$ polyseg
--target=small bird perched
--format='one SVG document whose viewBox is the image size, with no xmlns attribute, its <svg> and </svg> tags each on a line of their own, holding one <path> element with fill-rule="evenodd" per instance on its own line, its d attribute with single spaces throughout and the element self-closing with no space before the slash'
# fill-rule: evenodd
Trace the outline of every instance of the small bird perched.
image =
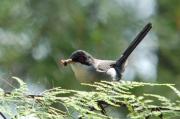
<svg viewBox="0 0 180 119">
<path fill-rule="evenodd" d="M 119 81 L 121 78 L 122 74 L 124 71 L 124 67 L 126 64 L 127 59 L 132 52 L 136 47 L 143 39 L 145 37 L 152 27 L 152 23 L 148 23 L 136 37 L 131 43 L 129 46 L 124 52 L 119 59 L 115 60 L 103 60 L 94 58 L 94 57 L 85 51 L 81 50 L 74 51 L 71 55 L 69 59 L 65 60 L 60 60 L 60 63 L 66 66 L 69 64 L 71 64 L 72 69 L 75 75 L 77 80 L 78 80 L 82 83 L 92 83 L 96 81 L 104 80 L 109 81 Z"/>
</svg>

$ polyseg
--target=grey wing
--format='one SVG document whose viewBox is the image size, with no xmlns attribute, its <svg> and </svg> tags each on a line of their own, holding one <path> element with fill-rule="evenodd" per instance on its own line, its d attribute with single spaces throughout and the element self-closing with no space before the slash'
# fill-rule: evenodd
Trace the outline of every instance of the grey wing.
<svg viewBox="0 0 180 119">
<path fill-rule="evenodd" d="M 107 61 L 109 60 L 105 61 L 102 61 L 102 62 L 98 64 L 97 69 L 98 72 L 106 72 L 112 67 L 110 66 L 116 63 L 117 62 L 113 61 Z"/>
</svg>

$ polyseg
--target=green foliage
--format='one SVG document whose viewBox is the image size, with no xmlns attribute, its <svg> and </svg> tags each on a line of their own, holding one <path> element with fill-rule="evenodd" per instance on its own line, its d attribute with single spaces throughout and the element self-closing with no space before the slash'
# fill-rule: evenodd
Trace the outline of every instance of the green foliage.
<svg viewBox="0 0 180 119">
<path fill-rule="evenodd" d="M 133 119 L 142 119 L 146 118 L 147 119 L 153 117 L 163 117 L 171 119 L 175 117 L 180 117 L 180 103 L 179 96 L 180 92 L 175 88 L 173 84 L 157 84 L 153 83 L 133 82 L 128 81 L 112 82 L 97 82 L 94 84 L 82 84 L 84 85 L 92 87 L 96 90 L 92 91 L 80 91 L 63 89 L 59 87 L 47 90 L 38 95 L 30 95 L 27 93 L 28 91 L 26 84 L 21 80 L 15 77 L 14 77 L 20 85 L 20 87 L 16 89 L 9 93 L 5 92 L 1 89 L 0 96 L 0 112 L 4 115 L 13 118 L 19 118 L 25 116 L 40 118 L 44 119 L 71 118 L 84 118 L 103 119 L 108 118 L 106 119 L 112 118 L 113 115 L 109 115 L 106 113 L 106 109 L 108 106 L 117 107 L 126 107 L 128 111 L 128 115 L 127 116 Z M 132 89 L 137 89 L 143 87 L 160 87 L 158 88 L 164 87 L 169 89 L 173 91 L 177 96 L 177 100 L 173 101 L 169 98 L 153 93 L 148 94 L 143 92 L 142 94 L 138 94 L 133 93 Z M 58 108 L 58 105 L 63 105 L 64 108 Z"/>
<path fill-rule="evenodd" d="M 0 9 L 0 79 L 0 89 L 12 90 L 10 89 L 16 84 L 6 77 L 17 76 L 23 78 L 25 82 L 31 82 L 36 84 L 40 84 L 48 88 L 59 86 L 67 87 L 73 89 L 81 89 L 79 84 L 73 79 L 72 73 L 69 69 L 64 71 L 62 67 L 58 67 L 57 62 L 59 58 L 69 57 L 70 53 L 77 49 L 82 49 L 86 50 L 98 58 L 107 59 L 115 59 L 119 57 L 123 49 L 126 48 L 130 41 L 136 34 L 143 25 L 150 21 L 153 23 L 153 29 L 150 36 L 150 40 L 158 39 L 158 43 L 153 41 L 158 47 L 158 51 L 154 50 L 152 52 L 156 53 L 158 61 L 157 68 L 157 81 L 159 82 L 176 84 L 176 87 L 180 87 L 180 77 L 179 73 L 180 69 L 180 65 L 179 61 L 180 57 L 179 53 L 180 51 L 180 37 L 179 33 L 180 25 L 180 1 L 160 0 L 157 1 L 153 0 L 144 2 L 148 3 L 153 1 L 155 6 L 153 15 L 145 19 L 142 19 L 143 14 L 148 14 L 146 10 L 137 11 L 135 6 L 142 5 L 146 8 L 146 7 L 142 1 L 130 1 L 130 2 L 114 0 L 110 1 L 82 0 L 46 0 L 42 1 L 32 0 L 1 0 Z M 111 91 L 115 95 L 123 94 L 124 98 L 131 95 L 135 95 L 131 88 L 123 86 L 115 87 L 110 91 L 111 86 L 106 89 L 103 85 L 109 86 L 105 83 L 95 84 L 98 90 L 91 92 L 74 92 L 58 88 L 53 89 L 51 94 L 48 89 L 49 96 L 43 93 L 43 97 L 26 97 L 28 91 L 25 83 L 20 83 L 22 84 L 19 89 L 14 90 L 9 94 L 5 94 L 3 90 L 0 91 L 0 104 L 4 106 L 0 106 L 1 112 L 5 113 L 11 117 L 15 115 L 19 116 L 32 114 L 32 116 L 40 115 L 52 116 L 51 111 L 60 116 L 68 114 L 67 111 L 62 109 L 63 112 L 58 112 L 54 106 L 56 102 L 60 104 L 59 100 L 54 102 L 57 97 L 71 100 L 67 97 L 64 97 L 63 91 L 67 94 L 71 94 L 72 98 L 77 100 L 77 105 L 80 97 L 85 98 L 85 102 L 94 95 L 94 100 L 102 99 L 111 105 L 120 106 L 111 100 L 117 98 L 113 97 L 110 99 Z M 145 105 L 152 104 L 157 105 L 163 103 L 159 106 L 167 107 L 171 107 L 175 110 L 175 104 L 179 104 L 178 100 L 180 96 L 179 91 L 172 85 L 165 85 L 161 86 L 155 85 L 147 90 L 145 91 L 152 91 L 143 93 L 140 87 L 149 87 L 149 85 L 133 87 L 137 92 L 142 94 L 136 94 L 135 99 L 139 98 L 148 103 Z M 92 103 L 96 110 L 101 110 L 95 101 L 91 100 L 87 104 Z M 78 112 L 80 107 L 75 109 L 75 107 L 67 108 L 70 111 Z M 151 92 L 159 93 L 165 95 L 159 98 L 159 94 L 152 94 Z M 143 80 L 144 77 L 136 77 L 136 80 Z M 50 108 L 47 109 L 48 105 L 52 108 L 50 112 L 46 111 Z M 16 112 L 25 111 L 14 115 L 14 109 Z M 163 97 L 164 96 L 173 98 L 171 100 Z M 144 57 L 151 59 L 148 54 Z M 134 62 L 139 62 L 136 57 Z M 131 105 L 126 106 L 131 110 Z M 174 115 L 169 111 L 172 116 L 176 116 L 174 112 Z M 153 113 L 159 113 L 159 111 L 154 111 Z M 165 87 L 157 91 L 160 87 Z M 138 111 L 141 107 L 136 107 Z M 61 104 L 65 105 L 64 100 Z M 152 45 L 147 43 L 148 47 Z M 100 91 L 102 91 L 100 96 Z M 54 94 L 53 99 L 52 94 Z M 109 84 L 113 85 L 117 84 Z"/>
<path fill-rule="evenodd" d="M 180 65 L 179 61 L 180 57 L 179 53 L 180 49 L 179 45 L 180 43 L 179 33 L 180 25 L 180 5 L 178 1 L 161 0 L 155 1 L 156 0 L 144 1 L 131 1 L 107 0 L 103 1 L 91 0 L 46 0 L 42 1 L 32 0 L 1 0 L 0 9 L 0 77 L 0 87 L 4 89 L 11 90 L 8 84 L 1 79 L 5 79 L 11 85 L 15 85 L 13 82 L 9 81 L 7 77 L 16 76 L 23 78 L 25 82 L 31 83 L 49 88 L 60 86 L 64 88 L 78 89 L 82 89 L 75 79 L 71 70 L 68 68 L 64 70 L 62 67 L 58 67 L 58 59 L 67 58 L 74 50 L 83 49 L 87 51 L 97 58 L 108 59 L 115 59 L 119 57 L 124 49 L 128 46 L 129 43 L 144 25 L 145 24 L 150 21 L 153 23 L 153 28 L 150 34 L 148 34 L 149 39 L 144 41 L 153 41 L 154 44 L 158 46 L 158 50 L 152 50 L 151 52 L 158 54 L 154 57 L 158 59 L 157 68 L 157 81 L 160 82 L 167 83 L 165 82 L 176 84 L 177 87 L 180 87 L 180 77 L 179 73 L 180 69 Z M 138 5 L 154 1 L 155 9 L 153 10 L 154 14 L 145 19 L 141 17 L 147 14 L 149 11 L 144 10 L 138 11 L 137 10 Z M 134 54 L 134 60 L 130 60 L 129 64 L 134 65 L 136 61 L 138 66 L 140 62 L 137 57 L 144 51 L 140 49 L 140 53 Z M 163 95 L 174 98 L 167 89 L 158 91 L 161 93 L 168 92 Z M 136 77 L 136 80 L 143 80 L 145 77 Z M 145 43 L 147 47 L 151 47 L 151 44 Z M 149 57 L 149 59 L 153 58 L 146 54 L 144 57 Z M 156 91 L 153 87 L 150 91 Z M 157 38 L 158 42 L 152 40 Z M 141 92 L 141 90 L 136 90 L 136 92 Z M 148 8 L 152 6 L 145 7 L 143 4 L 144 8 Z M 134 75 L 129 74 L 131 78 Z M 134 66 L 131 69 L 135 70 Z"/>
</svg>

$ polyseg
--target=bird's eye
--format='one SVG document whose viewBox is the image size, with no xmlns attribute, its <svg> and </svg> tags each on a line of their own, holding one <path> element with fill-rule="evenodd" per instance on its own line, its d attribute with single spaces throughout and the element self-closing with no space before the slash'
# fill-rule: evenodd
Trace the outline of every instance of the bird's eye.
<svg viewBox="0 0 180 119">
<path fill-rule="evenodd" d="M 85 62 L 85 57 L 83 56 L 81 56 L 80 55 L 79 60 L 83 62 L 84 60 Z"/>
</svg>

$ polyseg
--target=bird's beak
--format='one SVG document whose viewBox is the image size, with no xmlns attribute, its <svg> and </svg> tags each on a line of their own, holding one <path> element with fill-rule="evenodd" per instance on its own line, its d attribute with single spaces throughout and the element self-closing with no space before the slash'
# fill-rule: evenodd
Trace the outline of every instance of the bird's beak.
<svg viewBox="0 0 180 119">
<path fill-rule="evenodd" d="M 67 66 L 67 64 L 73 63 L 72 59 L 70 59 L 62 60 L 64 59 L 60 60 L 60 63 L 65 66 Z"/>
</svg>

